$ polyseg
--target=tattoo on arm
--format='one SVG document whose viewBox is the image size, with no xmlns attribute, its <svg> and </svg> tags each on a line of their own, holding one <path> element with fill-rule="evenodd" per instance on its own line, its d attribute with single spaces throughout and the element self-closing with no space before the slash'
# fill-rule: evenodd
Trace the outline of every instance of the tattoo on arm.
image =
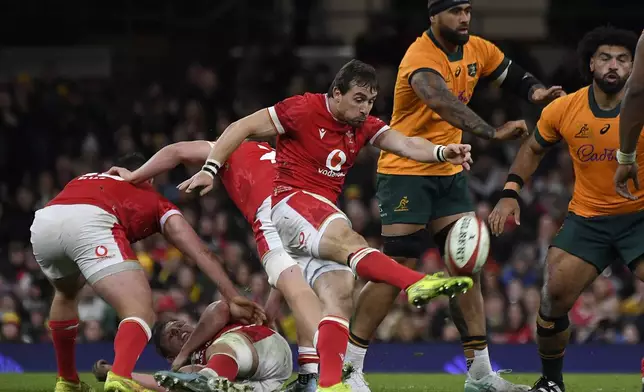
<svg viewBox="0 0 644 392">
<path fill-rule="evenodd" d="M 424 103 L 438 114 L 446 121 L 455 127 L 485 139 L 491 139 L 494 137 L 496 130 L 462 102 L 451 92 L 441 76 L 433 72 L 425 71 L 421 71 L 413 75 L 411 79 L 411 85 L 417 95 L 422 99 Z"/>
</svg>

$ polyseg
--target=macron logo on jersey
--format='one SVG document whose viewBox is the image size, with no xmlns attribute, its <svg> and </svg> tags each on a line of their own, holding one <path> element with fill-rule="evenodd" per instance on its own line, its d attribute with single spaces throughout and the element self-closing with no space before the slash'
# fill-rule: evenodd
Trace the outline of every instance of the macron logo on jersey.
<svg viewBox="0 0 644 392">
<path fill-rule="evenodd" d="M 326 132 L 326 130 L 322 128 L 319 128 L 319 132 L 320 138 L 321 139 L 325 136 Z"/>
</svg>

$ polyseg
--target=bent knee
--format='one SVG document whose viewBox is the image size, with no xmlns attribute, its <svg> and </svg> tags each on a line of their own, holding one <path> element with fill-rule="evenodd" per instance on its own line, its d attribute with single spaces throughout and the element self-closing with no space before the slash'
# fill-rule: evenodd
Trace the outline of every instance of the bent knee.
<svg viewBox="0 0 644 392">
<path fill-rule="evenodd" d="M 348 271 L 332 271 L 320 276 L 314 284 L 314 288 L 322 303 L 324 314 L 334 314 L 339 316 L 350 317 L 353 307 L 353 292 L 355 283 L 355 279 L 352 273 Z"/>
<path fill-rule="evenodd" d="M 356 248 L 353 250 L 368 246 L 368 244 L 365 238 L 351 228 L 349 222 L 345 219 L 336 219 L 330 223 L 324 235 L 327 241 L 331 241 L 337 244 L 343 244 L 349 248 Z"/>
</svg>

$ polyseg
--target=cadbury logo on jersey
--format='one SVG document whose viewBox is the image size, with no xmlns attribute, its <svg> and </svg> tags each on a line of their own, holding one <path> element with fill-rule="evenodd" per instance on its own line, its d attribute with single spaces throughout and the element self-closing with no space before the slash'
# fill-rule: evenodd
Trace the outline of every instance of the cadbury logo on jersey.
<svg viewBox="0 0 644 392">
<path fill-rule="evenodd" d="M 577 156 L 581 162 L 592 162 L 615 161 L 616 159 L 615 155 L 617 150 L 614 148 L 595 149 L 595 146 L 591 144 L 587 144 L 580 146 L 577 150 Z"/>
</svg>

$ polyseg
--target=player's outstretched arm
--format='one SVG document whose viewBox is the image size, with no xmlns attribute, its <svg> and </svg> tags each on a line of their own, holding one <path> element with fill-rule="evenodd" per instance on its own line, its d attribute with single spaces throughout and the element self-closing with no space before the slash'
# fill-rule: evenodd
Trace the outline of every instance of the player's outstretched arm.
<svg viewBox="0 0 644 392">
<path fill-rule="evenodd" d="M 164 237 L 186 256 L 193 260 L 198 266 L 212 281 L 216 283 L 224 298 L 229 300 L 239 295 L 233 284 L 228 277 L 217 257 L 211 252 L 199 237 L 191 226 L 181 214 L 176 214 L 169 217 L 166 221 L 163 228 L 163 233 Z"/>
<path fill-rule="evenodd" d="M 640 134 L 644 125 L 644 31 L 638 42 L 636 50 L 632 73 L 627 83 L 625 94 L 621 105 L 619 126 L 620 138 L 620 152 L 623 154 L 632 154 L 632 161 L 634 162 L 634 154 Z"/>
<path fill-rule="evenodd" d="M 201 171 L 188 180 L 179 185 L 179 190 L 184 190 L 188 193 L 197 188 L 204 188 L 199 192 L 202 196 L 210 191 L 213 186 L 214 177 L 218 172 L 222 165 L 241 143 L 246 139 L 250 137 L 265 138 L 276 136 L 278 133 L 269 115 L 268 109 L 262 109 L 235 122 L 226 128 L 211 151 Z"/>
<path fill-rule="evenodd" d="M 466 105 L 453 95 L 449 89 L 442 76 L 432 71 L 421 71 L 413 74 L 410 83 L 417 96 L 430 108 L 438 114 L 446 121 L 453 126 L 464 131 L 485 139 L 509 140 L 513 140 L 527 135 L 527 128 L 524 121 L 512 121 L 499 128 L 498 130 L 491 126 Z"/>
<path fill-rule="evenodd" d="M 246 139 L 250 137 L 265 138 L 271 137 L 277 135 L 277 131 L 269 115 L 268 109 L 262 109 L 233 123 L 226 128 L 211 151 L 207 159 L 210 161 L 214 161 L 222 163 L 225 162 L 235 149 Z"/>
<path fill-rule="evenodd" d="M 516 156 L 511 166 L 510 171 L 502 192 L 501 198 L 493 210 L 488 219 L 493 234 L 498 236 L 502 234 L 506 220 L 510 215 L 514 215 L 516 224 L 520 224 L 520 210 L 518 201 L 519 197 L 519 192 L 524 183 L 534 174 L 547 150 L 548 149 L 539 143 L 536 136 L 538 132 L 537 130 L 523 143 Z"/>
<path fill-rule="evenodd" d="M 206 141 L 191 141 L 189 142 L 179 142 L 165 146 L 154 155 L 143 165 L 132 173 L 128 180 L 133 183 L 138 183 L 146 181 L 160 174 L 168 171 L 174 168 L 180 164 L 192 165 L 197 164 L 201 164 L 207 159 L 212 147 L 210 143 Z"/>
<path fill-rule="evenodd" d="M 567 95 L 561 86 L 552 86 L 547 88 L 536 78 L 530 73 L 525 70 L 518 64 L 506 58 L 499 67 L 499 68 L 491 74 L 499 76 L 492 82 L 507 90 L 535 104 L 546 105 L 558 98 Z"/>
<path fill-rule="evenodd" d="M 395 154 L 404 157 L 421 162 L 429 163 L 438 162 L 449 162 L 456 165 L 463 165 L 468 171 L 472 162 L 471 157 L 471 146 L 464 144 L 451 144 L 447 146 L 437 145 L 426 139 L 419 137 L 408 137 L 393 129 L 389 129 L 379 135 L 373 143 L 376 147 Z"/>
<path fill-rule="evenodd" d="M 166 238 L 172 243 L 186 256 L 194 260 L 198 266 L 218 287 L 225 299 L 230 302 L 230 310 L 236 319 L 246 324 L 255 323 L 262 323 L 266 318 L 264 310 L 257 304 L 238 293 L 233 284 L 228 277 L 217 257 L 209 250 L 183 216 L 178 213 L 169 217 L 165 223 L 163 233 Z"/>
<path fill-rule="evenodd" d="M 494 138 L 496 132 L 495 128 L 486 123 L 484 120 L 452 94 L 444 80 L 439 74 L 428 71 L 421 71 L 414 74 L 411 79 L 411 85 L 418 97 L 422 99 L 424 103 L 438 114 L 446 121 L 455 127 L 483 138 L 488 139 Z"/>
<path fill-rule="evenodd" d="M 216 336 L 231 320 L 230 309 L 226 301 L 218 301 L 209 305 L 202 314 L 197 325 L 173 362 L 172 367 L 175 371 L 185 365 L 191 354 Z"/>
<path fill-rule="evenodd" d="M 210 251 L 184 217 L 178 213 L 169 217 L 164 224 L 163 233 L 166 238 L 170 242 L 187 257 L 191 258 L 204 273 L 215 283 L 225 299 L 230 302 L 230 306 L 233 316 L 240 321 L 247 324 L 252 323 L 262 323 L 266 318 L 264 310 L 256 303 L 239 294 L 223 268 L 222 264 L 214 254 Z"/>
</svg>

